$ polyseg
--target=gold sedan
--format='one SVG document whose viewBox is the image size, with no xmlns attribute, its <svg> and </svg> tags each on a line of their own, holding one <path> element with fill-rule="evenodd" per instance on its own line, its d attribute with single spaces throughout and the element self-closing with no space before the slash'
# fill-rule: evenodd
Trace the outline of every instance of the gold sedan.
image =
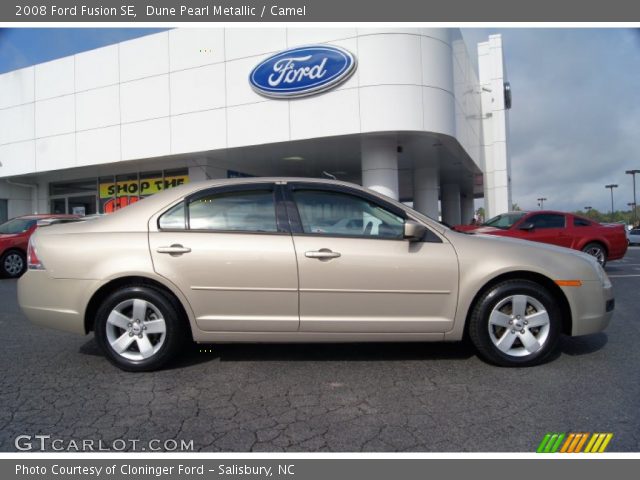
<svg viewBox="0 0 640 480">
<path fill-rule="evenodd" d="M 591 256 L 567 249 L 513 239 L 457 233 L 396 201 L 353 184 L 315 179 L 246 178 L 193 183 L 157 194 L 113 214 L 89 221 L 43 227 L 30 240 L 27 272 L 17 284 L 21 310 L 36 324 L 82 334 L 93 332 L 109 360 L 124 370 L 137 371 L 157 369 L 178 354 L 186 338 L 202 343 L 225 342 L 312 342 L 459 341 L 468 336 L 484 359 L 502 366 L 527 366 L 541 363 L 553 350 L 561 334 L 582 335 L 602 331 L 611 320 L 614 304 L 612 286 L 604 271 Z"/>
</svg>

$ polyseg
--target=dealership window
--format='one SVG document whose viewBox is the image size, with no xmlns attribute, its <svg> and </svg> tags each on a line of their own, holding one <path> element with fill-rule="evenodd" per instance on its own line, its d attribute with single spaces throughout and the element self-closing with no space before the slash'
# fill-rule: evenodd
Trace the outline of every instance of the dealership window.
<svg viewBox="0 0 640 480">
<path fill-rule="evenodd" d="M 73 213 L 87 215 L 97 213 L 111 213 L 134 203 L 146 197 L 165 189 L 188 183 L 189 179 L 187 169 L 174 169 L 116 175 L 112 175 L 95 178 L 65 182 L 50 183 L 50 212 L 55 213 Z"/>
<path fill-rule="evenodd" d="M 6 199 L 0 199 L 0 224 L 6 222 L 8 219 L 8 200 Z"/>
<path fill-rule="evenodd" d="M 91 178 L 50 184 L 50 209 L 51 213 L 62 214 L 66 213 L 80 215 L 86 215 L 95 214 L 97 210 L 97 178 Z"/>
<path fill-rule="evenodd" d="M 379 206 L 362 198 L 342 193 L 310 190 L 298 190 L 293 193 L 301 219 L 304 233 L 335 236 L 361 236 L 385 239 L 403 239 L 404 220 Z"/>
</svg>

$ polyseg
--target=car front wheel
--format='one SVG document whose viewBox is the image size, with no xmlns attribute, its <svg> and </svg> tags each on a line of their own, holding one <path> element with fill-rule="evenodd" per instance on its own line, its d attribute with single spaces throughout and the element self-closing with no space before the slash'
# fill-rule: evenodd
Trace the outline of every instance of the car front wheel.
<svg viewBox="0 0 640 480">
<path fill-rule="evenodd" d="M 509 280 L 493 286 L 479 298 L 473 309 L 469 325 L 469 335 L 480 356 L 491 363 L 502 366 L 523 367 L 539 364 L 555 349 L 560 333 L 560 311 L 555 300 L 547 290 L 537 283 L 527 280 Z"/>
<path fill-rule="evenodd" d="M 21 276 L 26 269 L 26 259 L 23 253 L 12 249 L 1 256 L 0 261 L 1 272 L 5 277 L 12 278 L 17 278 Z"/>
<path fill-rule="evenodd" d="M 157 369 L 176 356 L 183 344 L 185 334 L 179 311 L 175 302 L 161 291 L 144 286 L 129 286 L 116 291 L 106 298 L 97 311 L 95 330 L 96 339 L 110 361 L 120 368 L 127 371 L 148 371 Z"/>
</svg>

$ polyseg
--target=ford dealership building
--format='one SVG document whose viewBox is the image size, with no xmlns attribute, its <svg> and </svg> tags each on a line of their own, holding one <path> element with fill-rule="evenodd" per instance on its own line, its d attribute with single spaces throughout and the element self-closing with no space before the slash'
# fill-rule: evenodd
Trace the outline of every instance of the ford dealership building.
<svg viewBox="0 0 640 480">
<path fill-rule="evenodd" d="M 375 29 L 357 28 L 189 28 L 170 30 L 0 75 L 0 220 L 28 213 L 108 213 L 171 186 L 212 178 L 243 176 L 283 176 L 332 177 L 358 183 L 410 204 L 420 211 L 451 224 L 469 222 L 474 214 L 474 199 L 483 197 L 487 216 L 511 209 L 509 160 L 507 144 L 510 95 L 505 73 L 500 35 L 468 50 L 456 29 L 412 28 Z"/>
</svg>

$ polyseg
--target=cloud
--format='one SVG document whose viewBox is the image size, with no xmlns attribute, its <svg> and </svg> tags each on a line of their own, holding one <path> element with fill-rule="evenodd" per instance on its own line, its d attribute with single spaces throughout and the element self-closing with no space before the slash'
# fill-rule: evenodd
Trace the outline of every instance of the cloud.
<svg viewBox="0 0 640 480">
<path fill-rule="evenodd" d="M 636 139 L 640 130 L 640 36 L 637 30 L 621 29 L 506 29 L 500 30 L 465 31 L 466 39 L 481 40 L 489 33 L 502 32 L 505 52 L 505 60 L 513 94 L 513 107 L 510 113 L 510 150 L 512 173 L 513 198 L 522 208 L 535 208 L 537 197 L 547 197 L 546 207 L 562 210 L 580 209 L 587 205 L 605 211 L 610 210 L 610 193 L 603 185 L 616 182 L 620 187 L 614 192 L 616 209 L 626 209 L 633 196 L 630 176 L 624 173 L 627 169 L 640 168 L 640 148 Z"/>
</svg>

